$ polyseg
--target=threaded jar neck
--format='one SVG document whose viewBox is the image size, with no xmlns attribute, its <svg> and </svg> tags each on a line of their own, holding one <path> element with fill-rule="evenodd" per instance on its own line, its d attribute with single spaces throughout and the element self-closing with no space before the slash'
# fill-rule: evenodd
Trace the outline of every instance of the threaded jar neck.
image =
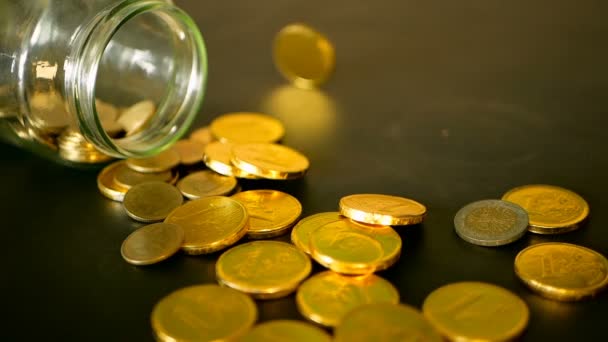
<svg viewBox="0 0 608 342">
<path fill-rule="evenodd" d="M 75 114 L 80 131 L 88 140 L 105 153 L 118 157 L 140 157 L 154 154 L 168 147 L 185 133 L 196 116 L 203 99 L 207 73 L 207 58 L 203 38 L 193 20 L 183 11 L 166 1 L 153 0 L 125 2 L 101 12 L 75 35 L 70 55 L 65 68 L 65 94 L 70 111 Z M 151 101 L 155 103 L 155 112 L 138 131 L 119 138 L 113 138 L 105 131 L 96 108 L 96 99 L 102 99 L 124 108 L 138 101 Z"/>
</svg>

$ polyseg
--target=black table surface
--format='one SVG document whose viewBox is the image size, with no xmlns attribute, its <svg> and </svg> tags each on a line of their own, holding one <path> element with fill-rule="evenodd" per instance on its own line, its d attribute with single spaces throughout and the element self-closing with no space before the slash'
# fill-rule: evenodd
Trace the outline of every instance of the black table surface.
<svg viewBox="0 0 608 342">
<path fill-rule="evenodd" d="M 245 189 L 268 187 L 287 191 L 302 201 L 305 215 L 336 210 L 340 197 L 355 193 L 381 193 L 407 196 L 428 205 L 428 216 L 422 225 L 396 228 L 404 241 L 401 261 L 381 275 L 397 286 L 403 302 L 418 307 L 432 290 L 449 283 L 469 280 L 496 283 L 523 297 L 532 315 L 523 341 L 608 340 L 605 324 L 608 307 L 608 293 L 584 302 L 564 303 L 548 300 L 528 291 L 513 274 L 514 255 L 530 244 L 549 241 L 572 242 L 608 255 L 608 155 L 605 150 L 608 82 L 608 26 L 605 1 L 402 1 L 261 1 L 177 1 L 197 22 L 207 41 L 210 68 L 207 95 L 194 129 L 223 113 L 235 111 L 262 111 L 281 118 L 287 127 L 284 143 L 304 152 L 311 159 L 311 170 L 303 180 L 287 182 L 252 182 L 244 184 Z M 7 145 L 0 145 L 0 210 L 2 221 L 2 340 L 13 341 L 35 339 L 90 341 L 151 341 L 149 316 L 154 304 L 165 295 L 184 286 L 215 282 L 214 265 L 219 254 L 195 257 L 180 255 L 150 267 L 135 267 L 123 261 L 118 250 L 126 235 L 142 225 L 128 218 L 120 204 L 106 199 L 96 189 L 96 172 L 67 168 Z M 511 245 L 495 248 L 478 247 L 462 240 L 454 233 L 453 218 L 458 209 L 471 201 L 499 197 L 511 187 L 533 183 L 555 184 L 576 191 L 590 203 L 591 216 L 584 228 L 558 236 L 527 235 Z M 303 21 L 325 33 L 335 44 L 338 65 L 330 81 L 318 91 L 302 91 L 290 87 L 274 68 L 271 52 L 272 37 L 283 25 Z M 259 320 L 300 319 L 292 295 L 283 299 L 258 302 Z"/>
</svg>

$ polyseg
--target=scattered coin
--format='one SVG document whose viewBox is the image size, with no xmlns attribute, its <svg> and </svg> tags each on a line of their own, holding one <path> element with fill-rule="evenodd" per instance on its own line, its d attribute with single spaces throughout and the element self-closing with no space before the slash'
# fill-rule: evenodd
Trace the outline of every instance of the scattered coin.
<svg viewBox="0 0 608 342">
<path fill-rule="evenodd" d="M 390 226 L 382 226 L 366 227 L 346 219 L 336 221 L 326 224 L 311 233 L 309 245 L 312 258 L 320 264 L 338 273 L 354 275 L 364 275 L 388 268 L 398 260 L 401 251 L 402 241 L 398 234 Z"/>
<path fill-rule="evenodd" d="M 529 312 L 527 305 L 518 296 L 503 288 L 490 284 L 478 282 L 460 282 L 443 286 L 435 290 L 425 299 L 422 309 L 424 315 L 437 330 L 448 339 L 454 341 L 504 341 L 511 340 L 520 335 L 528 324 Z"/>
<path fill-rule="evenodd" d="M 179 207 L 169 214 L 164 222 L 178 224 L 183 228 L 185 233 L 185 237 L 182 249 L 185 253 L 193 255 L 212 253 L 218 251 L 234 244 L 246 234 L 248 226 L 248 215 L 244 206 L 239 202 L 231 198 L 221 196 L 203 197 L 202 198 L 188 202 Z"/>
<path fill-rule="evenodd" d="M 205 170 L 192 173 L 182 179 L 177 183 L 177 187 L 182 193 L 186 197 L 190 199 L 197 199 L 203 197 L 222 195 L 226 195 L 231 193 L 235 189 L 237 182 L 235 178 L 221 175 L 215 172 L 209 170 Z"/>
<path fill-rule="evenodd" d="M 124 161 L 117 166 L 114 172 L 114 182 L 119 186 L 123 188 L 129 189 L 134 186 L 140 184 L 153 181 L 159 181 L 173 184 L 178 176 L 177 173 L 172 173 L 171 171 L 167 171 L 155 173 L 143 173 L 135 171 L 128 167 Z"/>
<path fill-rule="evenodd" d="M 579 195 L 569 190 L 560 187 L 549 185 L 527 185 L 512 189 L 505 194 L 501 199 L 518 204 L 528 212 L 530 224 L 529 230 L 534 233 L 543 234 L 558 234 L 568 232 L 577 229 L 582 221 L 589 215 L 589 207 L 586 201 Z"/>
<path fill-rule="evenodd" d="M 118 169 L 128 169 L 123 160 L 111 164 L 105 167 L 98 175 L 97 180 L 97 184 L 98 188 L 103 195 L 112 200 L 122 202 L 124 198 L 124 196 L 129 189 L 120 185 L 115 182 L 116 173 Z"/>
<path fill-rule="evenodd" d="M 356 221 L 369 224 L 390 225 L 410 225 L 422 222 L 426 214 L 426 207 L 416 201 L 406 198 L 388 195 L 372 194 L 357 194 L 344 197 L 340 200 L 339 205 L 341 214 Z"/>
<path fill-rule="evenodd" d="M 307 158 L 299 152 L 285 146 L 275 144 L 263 143 L 250 143 L 232 146 L 232 157 L 231 161 L 233 165 L 245 172 L 251 174 L 264 178 L 271 179 L 292 179 L 301 177 L 305 174 L 309 167 L 309 162 Z"/>
<path fill-rule="evenodd" d="M 180 163 L 184 165 L 192 165 L 198 163 L 202 161 L 205 147 L 205 145 L 197 141 L 193 140 L 179 140 L 174 144 L 172 148 L 178 153 L 180 159 Z"/>
<path fill-rule="evenodd" d="M 296 86 L 302 88 L 311 88 L 325 82 L 331 74 L 335 65 L 335 53 L 334 48 L 330 41 L 322 34 L 307 25 L 299 23 L 295 23 L 287 26 L 279 31 L 274 40 L 273 55 L 275 65 L 282 75 Z"/>
<path fill-rule="evenodd" d="M 168 149 L 158 154 L 150 157 L 144 158 L 130 158 L 126 160 L 127 166 L 136 171 L 144 173 L 153 173 L 166 171 L 170 170 L 175 167 L 180 163 L 180 156 L 174 149 Z"/>
<path fill-rule="evenodd" d="M 206 146 L 207 145 L 214 141 L 215 139 L 211 133 L 209 127 L 202 127 L 192 132 L 190 136 L 190 140 L 196 141 Z"/>
<path fill-rule="evenodd" d="M 134 186 L 125 194 L 123 204 L 127 214 L 132 218 L 138 221 L 145 222 L 151 222 L 160 221 L 166 218 L 168 214 L 181 205 L 183 201 L 182 195 L 176 187 L 166 183 L 157 181 L 144 183 Z"/>
<path fill-rule="evenodd" d="M 360 277 L 344 276 L 331 271 L 326 271 L 317 274 L 304 281 L 298 289 L 296 295 L 296 302 L 298 310 L 303 316 L 312 321 L 325 326 L 334 327 L 340 323 L 345 315 L 354 309 L 362 305 L 372 303 L 388 303 L 395 304 L 399 303 L 399 294 L 396 288 L 388 281 L 375 275 Z"/>
<path fill-rule="evenodd" d="M 285 131 L 283 125 L 279 120 L 267 115 L 258 113 L 239 112 L 222 115 L 212 121 L 210 128 L 212 135 L 220 141 L 226 143 L 271 143 L 279 141 L 283 136 Z"/>
<path fill-rule="evenodd" d="M 251 238 L 257 239 L 274 237 L 285 233 L 301 215 L 302 207 L 299 201 L 294 197 L 288 194 L 274 190 L 251 190 L 238 193 L 231 197 L 242 203 L 245 207 L 249 215 L 249 228 L 247 235 Z"/>
<path fill-rule="evenodd" d="M 484 200 L 471 203 L 459 210 L 454 219 L 455 231 L 462 239 L 470 243 L 482 246 L 498 246 L 508 244 L 517 240 L 523 236 L 527 230 L 529 221 L 527 212 L 518 205 L 507 201 L 490 199 L 492 200 Z"/>
<path fill-rule="evenodd" d="M 163 298 L 155 305 L 151 315 L 151 322 L 156 339 L 162 342 L 177 341 L 230 341 L 240 338 L 251 328 L 257 319 L 257 310 L 255 302 L 248 296 L 232 289 L 215 285 L 197 285 L 177 290 Z"/>
<path fill-rule="evenodd" d="M 256 326 L 245 336 L 239 342 L 282 342 L 286 341 L 297 342 L 331 342 L 332 340 L 330 335 L 322 329 L 313 325 L 299 321 L 291 320 L 276 320 L 263 323 Z"/>
<path fill-rule="evenodd" d="M 291 234 L 291 240 L 293 244 L 305 253 L 310 254 L 309 241 L 310 243 L 310 236 L 313 231 L 328 223 L 334 222 L 345 218 L 337 212 L 326 212 L 309 216 L 299 221 L 294 227 Z"/>
<path fill-rule="evenodd" d="M 220 174 L 227 176 L 233 176 L 240 178 L 255 179 L 259 177 L 247 173 L 233 166 L 231 162 L 232 150 L 232 145 L 219 142 L 212 142 L 206 146 L 203 159 L 204 163 L 211 169 Z"/>
<path fill-rule="evenodd" d="M 131 135 L 136 133 L 140 131 L 148 121 L 152 118 L 156 111 L 156 106 L 153 101 L 145 100 L 136 103 L 133 105 L 127 108 L 122 112 L 117 121 L 123 128 L 127 133 L 127 135 Z"/>
<path fill-rule="evenodd" d="M 255 298 L 264 299 L 270 299 L 283 297 L 295 291 L 298 286 L 311 272 L 311 262 L 307 255 L 290 244 L 276 241 L 254 241 L 231 248 L 222 254 L 216 264 L 216 275 L 219 283 L 237 290 L 250 294 Z"/>
<path fill-rule="evenodd" d="M 163 223 L 154 223 L 138 229 L 129 235 L 124 241 L 121 247 L 121 255 L 127 262 L 136 265 L 148 265 L 160 262 L 168 258 L 177 252 L 183 243 L 184 233 L 181 227 L 175 224 Z"/>
<path fill-rule="evenodd" d="M 530 289 L 545 297 L 562 301 L 575 301 L 592 297 L 605 288 L 608 283 L 608 260 L 602 255 L 590 249 L 581 246 L 565 243 L 553 242 L 533 245 L 521 251 L 515 258 L 515 273 Z"/>
<path fill-rule="evenodd" d="M 390 341 L 417 341 L 442 342 L 443 338 L 433 327 L 418 310 L 413 307 L 401 304 L 379 303 L 362 305 L 346 314 L 334 331 L 336 342 L 349 342 L 354 341 L 367 342 Z"/>
</svg>

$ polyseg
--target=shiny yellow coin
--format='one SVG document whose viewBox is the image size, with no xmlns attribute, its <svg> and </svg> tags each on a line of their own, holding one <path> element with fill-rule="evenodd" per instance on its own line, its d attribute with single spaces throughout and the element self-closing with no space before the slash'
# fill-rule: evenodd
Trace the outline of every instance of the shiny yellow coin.
<svg viewBox="0 0 608 342">
<path fill-rule="evenodd" d="M 114 182 L 120 187 L 127 189 L 127 190 L 136 185 L 148 182 L 157 181 L 165 182 L 173 185 L 178 176 L 177 173 L 172 173 L 171 171 L 167 171 L 154 173 L 143 173 L 135 171 L 128 167 L 127 167 L 125 162 L 120 162 L 114 173 Z"/>
<path fill-rule="evenodd" d="M 209 128 L 210 127 L 204 127 L 198 128 L 198 129 L 192 132 L 190 136 L 190 140 L 196 141 L 206 146 L 207 145 L 215 140 Z"/>
<path fill-rule="evenodd" d="M 154 223 L 138 229 L 129 235 L 124 241 L 121 247 L 121 255 L 127 262 L 136 265 L 148 265 L 160 262 L 168 258 L 180 250 L 184 237 L 184 233 L 181 227 L 175 224 L 161 223 Z"/>
<path fill-rule="evenodd" d="M 549 185 L 527 185 L 512 189 L 503 195 L 502 199 L 519 205 L 527 211 L 529 216 L 529 231 L 540 234 L 556 234 L 568 232 L 578 228 L 580 223 L 589 215 L 589 207 L 586 201 L 579 195 L 569 190 L 555 186 Z"/>
<path fill-rule="evenodd" d="M 302 177 L 308 169 L 310 164 L 307 158 L 299 152 L 288 147 L 276 144 L 258 143 L 245 144 L 237 145 L 232 148 L 232 157 L 231 161 L 233 165 L 245 172 L 251 174 L 264 178 L 271 179 L 292 179 Z"/>
<path fill-rule="evenodd" d="M 307 25 L 298 23 L 294 23 L 283 28 L 275 37 L 273 51 L 274 62 L 281 74 L 296 86 L 302 88 L 310 88 L 323 83 L 330 77 L 335 65 L 335 53 L 334 48 L 330 41 L 322 34 Z"/>
<path fill-rule="evenodd" d="M 231 248 L 222 254 L 216 264 L 216 275 L 219 283 L 246 293 L 250 294 L 256 298 L 265 299 L 284 297 L 296 290 L 297 286 L 311 273 L 311 263 L 307 255 L 290 244 L 276 241 L 254 241 Z"/>
<path fill-rule="evenodd" d="M 337 212 L 326 212 L 309 216 L 299 221 L 294 227 L 291 233 L 291 240 L 293 244 L 305 253 L 310 254 L 309 241 L 310 243 L 310 236 L 313 231 L 328 223 L 334 222 L 345 218 Z"/>
<path fill-rule="evenodd" d="M 232 192 L 237 184 L 236 178 L 221 175 L 213 171 L 207 170 L 201 171 L 195 172 L 183 178 L 177 183 L 177 187 L 182 193 L 186 197 L 190 199 L 197 199 L 203 197 L 222 195 L 226 195 Z"/>
<path fill-rule="evenodd" d="M 437 330 L 449 340 L 458 341 L 504 341 L 513 339 L 523 332 L 528 323 L 529 317 L 529 311 L 525 302 L 516 295 L 506 289 L 490 284 L 478 282 L 460 282 L 446 285 L 435 290 L 425 299 L 422 309 L 425 316 Z"/>
<path fill-rule="evenodd" d="M 128 169 L 124 163 L 124 161 L 120 161 L 111 164 L 105 167 L 99 174 L 97 178 L 97 184 L 98 188 L 103 195 L 112 200 L 122 202 L 124 198 L 124 196 L 129 189 L 116 183 L 115 179 L 116 173 L 118 169 Z"/>
<path fill-rule="evenodd" d="M 185 233 L 185 237 L 182 249 L 185 253 L 193 255 L 213 253 L 234 244 L 246 234 L 248 226 L 248 215 L 244 206 L 239 202 L 230 198 L 221 196 L 203 197 L 202 198 L 188 202 L 179 207 L 169 214 L 164 222 L 178 224 L 183 228 Z"/>
<path fill-rule="evenodd" d="M 416 308 L 406 305 L 400 304 L 379 303 L 375 304 L 365 304 L 349 312 L 342 320 L 335 330 L 335 342 L 367 342 L 390 341 L 416 341 L 439 342 L 443 341 L 442 337 Z"/>
<path fill-rule="evenodd" d="M 389 226 L 363 226 L 347 219 L 342 219 L 322 226 L 311 233 L 309 246 L 313 259 L 322 265 L 338 273 L 357 275 L 364 275 L 388 268 L 396 262 L 400 255 L 402 244 L 401 237 Z"/>
<path fill-rule="evenodd" d="M 203 159 L 204 163 L 212 170 L 220 174 L 227 176 L 234 176 L 238 178 L 255 179 L 260 178 L 258 177 L 247 173 L 233 166 L 231 162 L 232 152 L 232 145 L 219 142 L 212 142 L 206 146 Z"/>
<path fill-rule="evenodd" d="M 180 163 L 184 165 L 192 165 L 198 163 L 202 161 L 205 147 L 202 143 L 192 140 L 178 140 L 172 147 L 178 154 L 180 159 Z"/>
<path fill-rule="evenodd" d="M 183 201 L 183 197 L 179 190 L 172 185 L 162 182 L 147 182 L 132 187 L 125 195 L 123 205 L 128 215 L 135 220 L 143 222 L 151 222 L 160 221 L 166 218 L 168 214 L 181 205 Z"/>
<path fill-rule="evenodd" d="M 249 229 L 247 234 L 251 238 L 268 238 L 280 235 L 286 232 L 300 216 L 302 211 L 302 207 L 299 201 L 294 197 L 288 194 L 274 190 L 249 190 L 251 191 L 239 192 L 231 197 L 242 203 L 245 207 L 249 215 Z"/>
<path fill-rule="evenodd" d="M 153 101 L 145 100 L 136 103 L 122 111 L 116 122 L 122 126 L 128 135 L 131 135 L 141 131 L 144 126 L 149 122 L 156 112 L 156 106 Z"/>
<path fill-rule="evenodd" d="M 399 294 L 396 288 L 388 281 L 375 275 L 356 277 L 341 275 L 331 271 L 326 271 L 317 274 L 308 279 L 297 289 L 296 302 L 299 312 L 308 319 L 321 325 L 333 327 L 338 325 L 346 314 L 361 305 L 373 303 L 386 303 L 395 304 L 399 303 Z"/>
<path fill-rule="evenodd" d="M 197 285 L 177 290 L 163 298 L 154 306 L 151 316 L 151 323 L 156 339 L 163 342 L 172 341 L 232 341 L 244 335 L 253 325 L 257 319 L 257 309 L 253 300 L 248 296 L 231 289 L 214 285 Z"/>
<path fill-rule="evenodd" d="M 395 196 L 376 194 L 357 194 L 344 197 L 339 201 L 340 210 L 341 214 L 356 221 L 369 224 L 388 225 L 410 225 L 422 222 L 426 214 L 426 207 L 416 201 L 406 198 Z"/>
<path fill-rule="evenodd" d="M 220 141 L 226 143 L 271 143 L 279 141 L 283 136 L 285 131 L 283 125 L 279 120 L 267 115 L 258 113 L 239 112 L 222 115 L 212 121 L 210 128 L 212 135 Z"/>
<path fill-rule="evenodd" d="M 291 320 L 276 320 L 260 324 L 256 326 L 245 336 L 239 342 L 283 342 L 287 341 L 294 342 L 331 342 L 332 340 L 330 335 L 322 329 L 313 325 L 299 321 Z"/>
<path fill-rule="evenodd" d="M 177 166 L 180 162 L 180 155 L 174 149 L 168 149 L 154 156 L 145 158 L 130 158 L 126 160 L 127 166 L 136 171 L 144 173 L 153 173 L 167 171 Z"/>
<path fill-rule="evenodd" d="M 572 301 L 585 299 L 593 296 L 606 287 L 608 283 L 608 260 L 602 255 L 588 248 L 571 244 L 555 242 L 538 244 L 528 247 L 520 252 L 515 259 L 515 273 L 530 289 L 548 298 L 564 301 Z"/>
</svg>

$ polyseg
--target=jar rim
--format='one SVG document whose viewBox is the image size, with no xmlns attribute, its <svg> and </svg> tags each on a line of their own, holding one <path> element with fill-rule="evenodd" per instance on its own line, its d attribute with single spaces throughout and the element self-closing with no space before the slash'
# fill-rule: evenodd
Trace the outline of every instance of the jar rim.
<svg viewBox="0 0 608 342">
<path fill-rule="evenodd" d="M 66 99 L 76 117 L 82 133 L 103 152 L 118 157 L 142 157 L 155 154 L 167 148 L 185 133 L 197 115 L 203 99 L 207 76 L 207 59 L 205 42 L 193 19 L 183 11 L 168 1 L 156 0 L 131 0 L 109 8 L 101 12 L 75 36 L 73 49 L 66 70 Z M 104 129 L 96 111 L 95 99 L 96 83 L 100 63 L 107 46 L 121 27 L 138 16 L 147 13 L 162 14 L 163 20 L 172 20 L 171 24 L 181 26 L 191 59 L 189 65 L 180 65 L 181 70 L 189 76 L 187 84 L 182 84 L 184 93 L 178 98 L 174 97 L 173 101 L 180 101 L 170 106 L 166 103 L 159 103 L 155 115 L 165 115 L 171 119 L 163 123 L 162 130 L 154 132 L 146 130 L 125 138 L 115 139 L 109 136 Z M 173 111 L 173 115 L 169 115 L 168 111 Z M 167 102 L 167 98 L 161 101 Z"/>
</svg>

